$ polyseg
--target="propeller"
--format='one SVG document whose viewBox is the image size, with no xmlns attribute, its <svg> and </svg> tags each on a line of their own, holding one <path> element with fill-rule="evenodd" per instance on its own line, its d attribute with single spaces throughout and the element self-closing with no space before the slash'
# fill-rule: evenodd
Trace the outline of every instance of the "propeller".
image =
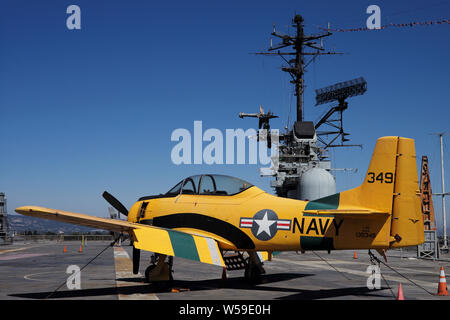
<svg viewBox="0 0 450 320">
<path fill-rule="evenodd" d="M 133 262 L 133 274 L 138 274 L 139 272 L 140 254 L 140 249 L 135 248 L 133 244 L 133 252 L 132 256 Z"/>
<path fill-rule="evenodd" d="M 103 195 L 102 193 L 103 198 L 117 210 L 126 216 L 128 216 L 128 211 L 125 206 L 116 199 L 116 198 L 106 191 L 104 191 Z"/>
<path fill-rule="evenodd" d="M 128 211 L 124 205 L 113 196 L 109 193 L 106 190 L 102 195 L 105 200 L 119 212 L 125 215 L 126 216 L 128 216 Z M 138 274 L 139 270 L 140 258 L 140 249 L 135 248 L 134 243 L 135 242 L 132 242 L 133 250 L 132 258 L 133 266 L 133 274 Z"/>
</svg>

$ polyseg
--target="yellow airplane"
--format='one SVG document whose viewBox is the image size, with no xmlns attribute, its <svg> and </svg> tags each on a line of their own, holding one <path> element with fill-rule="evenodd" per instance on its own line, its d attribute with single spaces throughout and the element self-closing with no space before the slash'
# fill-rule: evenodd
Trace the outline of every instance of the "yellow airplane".
<svg viewBox="0 0 450 320">
<path fill-rule="evenodd" d="M 400 137 L 383 137 L 378 139 L 365 179 L 359 187 L 312 201 L 303 201 L 273 196 L 243 180 L 227 176 L 209 174 L 192 176 L 183 180 L 165 194 L 140 198 L 128 211 L 120 202 L 107 192 L 103 194 L 106 200 L 120 212 L 127 215 L 127 221 L 103 218 L 34 206 L 26 206 L 15 209 L 21 214 L 129 234 L 133 244 L 133 273 L 138 274 L 140 249 L 154 252 L 153 263 L 146 269 L 145 276 L 149 282 L 171 279 L 173 256 L 189 259 L 222 267 L 230 270 L 245 269 L 245 278 L 257 282 L 264 271 L 262 265 L 264 260 L 271 258 L 273 252 L 285 251 L 374 249 L 381 253 L 387 249 L 418 245 L 424 242 L 424 231 L 421 207 L 414 140 Z"/>
</svg>

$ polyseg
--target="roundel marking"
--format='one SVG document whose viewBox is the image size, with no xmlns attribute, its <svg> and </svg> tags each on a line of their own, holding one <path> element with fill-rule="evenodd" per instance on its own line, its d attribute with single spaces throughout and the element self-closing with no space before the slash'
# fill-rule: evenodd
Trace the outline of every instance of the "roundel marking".
<svg viewBox="0 0 450 320">
<path fill-rule="evenodd" d="M 240 228 L 250 228 L 252 233 L 258 240 L 265 241 L 272 239 L 276 234 L 278 230 L 290 230 L 291 220 L 279 220 L 277 214 L 272 210 L 268 209 L 264 209 L 255 213 L 252 218 L 241 218 L 240 223 Z"/>
</svg>

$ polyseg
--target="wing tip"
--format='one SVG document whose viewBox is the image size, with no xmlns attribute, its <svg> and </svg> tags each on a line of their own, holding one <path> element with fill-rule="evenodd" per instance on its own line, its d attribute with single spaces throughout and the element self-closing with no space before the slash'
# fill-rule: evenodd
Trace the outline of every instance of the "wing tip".
<svg viewBox="0 0 450 320">
<path fill-rule="evenodd" d="M 16 212 L 20 214 L 25 214 L 32 211 L 32 207 L 28 206 L 22 206 L 17 208 L 16 207 L 15 212 Z"/>
<path fill-rule="evenodd" d="M 33 211 L 42 211 L 44 208 L 36 206 L 22 206 L 17 208 L 16 207 L 15 212 L 16 212 L 23 215 L 28 215 L 32 214 Z"/>
</svg>

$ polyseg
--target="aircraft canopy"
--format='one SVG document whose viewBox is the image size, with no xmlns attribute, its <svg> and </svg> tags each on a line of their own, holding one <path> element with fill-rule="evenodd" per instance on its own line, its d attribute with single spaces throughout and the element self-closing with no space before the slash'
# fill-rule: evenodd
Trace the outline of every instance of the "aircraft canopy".
<svg viewBox="0 0 450 320">
<path fill-rule="evenodd" d="M 205 174 L 203 175 L 195 175 L 184 179 L 166 193 L 166 195 L 192 194 L 207 195 L 211 195 L 230 196 L 241 192 L 253 186 L 252 184 L 241 179 L 225 175 L 211 174 Z"/>
</svg>

